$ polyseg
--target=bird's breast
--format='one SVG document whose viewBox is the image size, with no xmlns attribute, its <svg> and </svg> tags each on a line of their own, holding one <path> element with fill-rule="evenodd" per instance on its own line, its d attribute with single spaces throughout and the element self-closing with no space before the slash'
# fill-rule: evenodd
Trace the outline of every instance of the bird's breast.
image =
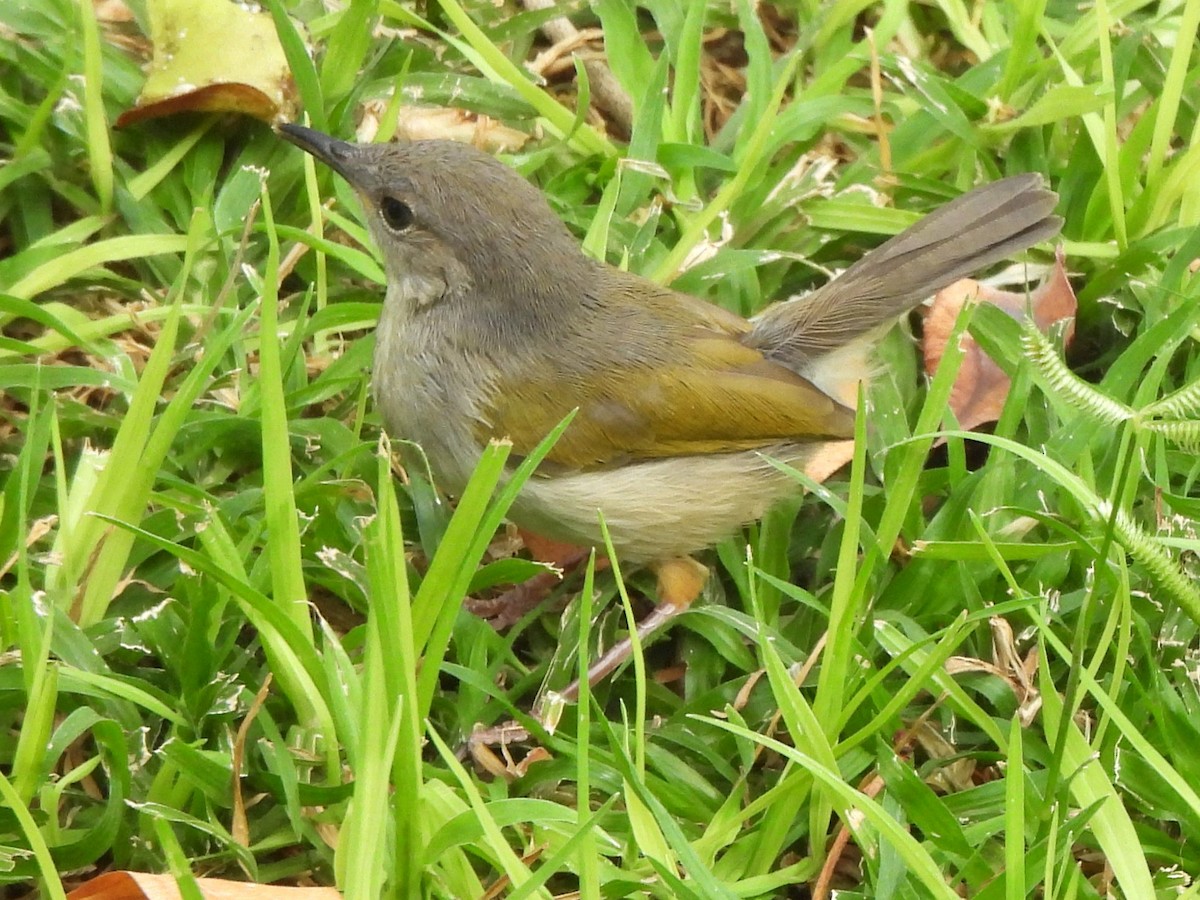
<svg viewBox="0 0 1200 900">
<path fill-rule="evenodd" d="M 463 353 L 427 313 L 410 314 L 401 304 L 386 302 L 376 334 L 372 392 L 390 437 L 416 442 L 424 451 L 440 485 L 454 494 L 461 491 L 477 463 L 482 449 L 471 428 L 480 413 L 487 380 L 469 356 Z"/>
</svg>

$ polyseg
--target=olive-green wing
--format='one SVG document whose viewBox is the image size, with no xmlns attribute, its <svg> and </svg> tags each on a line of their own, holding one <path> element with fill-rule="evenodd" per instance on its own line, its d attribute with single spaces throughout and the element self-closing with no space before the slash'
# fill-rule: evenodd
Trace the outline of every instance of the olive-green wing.
<svg viewBox="0 0 1200 900">
<path fill-rule="evenodd" d="M 479 426 L 479 437 L 508 437 L 518 454 L 529 453 L 573 408 L 579 411 L 548 457 L 549 463 L 571 470 L 588 470 L 639 460 L 760 448 L 781 442 L 852 437 L 854 414 L 796 373 L 765 358 L 760 351 L 743 345 L 730 331 L 739 320 L 732 316 L 727 322 L 706 321 L 687 328 L 669 363 L 648 364 L 641 360 L 611 365 L 585 380 L 546 370 L 497 385 L 496 400 Z M 531 382 L 552 388 L 530 388 Z"/>
</svg>

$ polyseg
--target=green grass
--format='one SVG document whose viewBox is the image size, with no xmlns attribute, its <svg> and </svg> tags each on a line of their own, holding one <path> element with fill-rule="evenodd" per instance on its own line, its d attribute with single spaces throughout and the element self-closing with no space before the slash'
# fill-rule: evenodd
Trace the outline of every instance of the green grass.
<svg viewBox="0 0 1200 900">
<path fill-rule="evenodd" d="M 969 437 L 944 416 L 957 358 L 927 381 L 903 329 L 885 339 L 852 466 L 707 557 L 717 572 L 701 602 L 615 676 L 564 707 L 553 696 L 621 633 L 653 582 L 643 571 L 590 571 L 503 635 L 460 609 L 463 596 L 540 570 L 488 551 L 516 485 L 499 486 L 508 450 L 496 444 L 454 508 L 441 501 L 416 453 L 401 473 L 368 397 L 368 371 L 382 280 L 349 188 L 255 121 L 191 116 L 111 130 L 140 87 L 141 69 L 85 4 L 47 0 L 0 7 L 0 663 L 0 879 L 10 896 L 55 896 L 98 871 L 125 868 L 340 887 L 347 897 L 551 897 L 805 897 L 832 864 L 838 897 L 1174 897 L 1200 894 L 1200 695 L 1197 686 L 1200 352 L 1200 110 L 1199 3 L 789 3 L 765 29 L 753 3 L 577 3 L 577 23 L 603 27 L 614 74 L 634 99 L 630 141 L 607 137 L 573 105 L 591 86 L 539 83 L 525 68 L 542 15 L 487 3 L 270 3 L 312 124 L 349 138 L 364 100 L 384 100 L 385 124 L 401 104 L 458 105 L 539 136 L 505 160 L 539 184 L 590 252 L 744 314 L 815 283 L 959 191 L 1010 172 L 1041 171 L 1060 194 L 1067 257 L 1081 305 L 1071 352 L 987 308 L 963 322 L 1015 381 L 995 434 Z M 714 28 L 738 31 L 744 56 L 724 127 L 706 134 Z M 466 743 L 473 729 L 515 720 L 531 730 L 503 778 L 483 768 L 490 751 Z M 682 263 L 728 224 L 729 238 L 691 269 Z M 1008 664 L 998 617 L 1007 624 L 1027 685 Z M 871 90 L 872 41 L 882 75 L 878 111 Z M 535 707 L 556 716 L 552 733 L 529 716 Z M 317 47 L 309 60 L 295 22 Z"/>
</svg>

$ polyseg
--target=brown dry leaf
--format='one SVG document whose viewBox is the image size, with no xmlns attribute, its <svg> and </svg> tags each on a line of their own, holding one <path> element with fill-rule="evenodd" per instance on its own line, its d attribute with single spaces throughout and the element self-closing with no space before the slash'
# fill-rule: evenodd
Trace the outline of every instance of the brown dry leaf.
<svg viewBox="0 0 1200 900">
<path fill-rule="evenodd" d="M 30 549 L 40 540 L 53 532 L 54 528 L 58 523 L 58 515 L 49 515 L 33 522 L 25 538 L 26 550 Z M 4 577 L 20 559 L 19 551 L 14 551 L 7 560 L 0 560 L 0 578 Z"/>
<path fill-rule="evenodd" d="M 507 762 L 494 752 L 487 743 L 471 741 L 470 746 L 470 752 L 473 759 L 479 769 L 494 778 L 506 780 L 511 780 Z M 507 751 L 504 756 L 508 756 Z"/>
<path fill-rule="evenodd" d="M 971 302 L 990 302 L 1019 321 L 1025 318 L 1027 304 L 1032 311 L 1035 324 L 1044 332 L 1061 319 L 1070 321 L 1063 339 L 1068 346 L 1073 338 L 1077 301 L 1066 276 L 1061 248 L 1050 278 L 1029 295 L 997 290 L 970 279 L 962 279 L 939 292 L 925 314 L 923 349 L 926 370 L 931 376 L 936 372 L 958 315 L 964 304 Z M 962 428 L 969 430 L 998 419 L 1005 403 L 1011 383 L 1009 378 L 969 335 L 963 335 L 964 356 L 948 403 Z"/>
<path fill-rule="evenodd" d="M 498 725 L 488 726 L 476 723 L 468 740 L 468 746 L 473 756 L 475 752 L 475 745 L 497 746 L 528 741 L 530 737 L 529 733 L 524 727 L 513 721 L 509 721 Z"/>
<path fill-rule="evenodd" d="M 544 79 L 563 71 L 574 72 L 576 55 L 582 57 L 581 51 L 589 51 L 593 58 L 601 57 L 599 50 L 602 46 L 604 34 L 600 28 L 590 28 L 579 30 L 573 28 L 559 39 L 554 39 L 552 46 L 538 53 L 536 57 L 526 65 L 528 69 Z"/>
<path fill-rule="evenodd" d="M 505 125 L 487 116 L 452 107 L 405 107 L 400 109 L 397 119 L 396 136 L 409 140 L 444 139 L 470 144 L 488 152 L 516 152 L 529 140 L 529 135 Z M 356 138 L 361 142 L 374 142 L 386 105 L 383 101 L 369 101 L 364 105 L 362 118 L 356 132 Z"/>
<path fill-rule="evenodd" d="M 124 0 L 94 0 L 93 5 L 97 21 L 106 24 L 128 24 L 134 22 L 134 16 Z"/>
<path fill-rule="evenodd" d="M 808 458 L 803 471 L 808 477 L 819 483 L 823 483 L 834 473 L 852 460 L 854 452 L 854 440 L 843 440 L 823 444 Z"/>
<path fill-rule="evenodd" d="M 1000 617 L 993 617 L 988 621 L 992 632 L 993 662 L 967 657 L 951 656 L 945 664 L 945 669 L 950 675 L 975 672 L 988 674 L 1003 680 L 1011 687 L 1018 702 L 1018 717 L 1023 727 L 1030 727 L 1042 705 L 1042 699 L 1036 683 L 1038 652 L 1036 645 L 1022 658 L 1017 648 L 1015 636 L 1007 620 Z"/>
<path fill-rule="evenodd" d="M 933 760 L 952 760 L 935 768 L 924 781 L 944 793 L 955 793 L 975 786 L 974 778 L 976 767 L 976 761 L 968 757 L 954 758 L 960 754 L 958 748 L 945 738 L 940 730 L 925 718 L 910 726 L 911 739 Z"/>
<path fill-rule="evenodd" d="M 109 872 L 87 882 L 69 893 L 68 900 L 180 900 L 181 895 L 172 876 L 132 872 Z M 312 900 L 340 900 L 341 895 L 336 889 L 325 887 L 286 887 L 239 882 L 199 877 L 196 881 L 205 900 Z"/>
<path fill-rule="evenodd" d="M 124 0 L 92 0 L 95 18 L 99 24 L 103 26 L 103 34 L 106 42 L 121 49 L 133 57 L 142 60 L 148 60 L 152 53 L 150 43 L 144 36 L 138 26 L 135 16 Z"/>
<path fill-rule="evenodd" d="M 446 139 L 469 143 L 488 152 L 516 152 L 529 140 L 528 134 L 504 125 L 488 116 L 474 113 L 455 108 L 431 108 L 409 107 L 400 110 L 397 122 L 397 134 L 410 140 L 435 139 Z"/>
<path fill-rule="evenodd" d="M 533 746 L 518 762 L 509 750 L 511 745 L 531 741 L 531 734 L 516 722 L 507 722 L 497 726 L 487 727 L 477 724 L 468 740 L 468 747 L 471 757 L 479 769 L 495 778 L 510 782 L 527 774 L 530 767 L 540 762 L 553 759 L 552 754 L 543 747 Z M 494 751 L 493 747 L 500 747 L 500 756 Z"/>
<path fill-rule="evenodd" d="M 233 748 L 232 761 L 233 779 L 232 777 L 233 811 L 231 833 L 234 840 L 243 847 L 250 847 L 250 831 L 246 811 L 246 803 L 242 790 L 241 777 L 245 755 L 245 746 L 250 727 L 268 698 L 273 675 L 269 672 L 249 708 L 237 731 Z"/>
<path fill-rule="evenodd" d="M 852 872 L 856 867 L 853 860 L 844 859 L 854 833 L 851 826 L 858 829 L 863 823 L 863 814 L 858 810 L 852 808 L 845 821 L 840 824 L 829 847 L 827 857 L 817 878 L 812 887 L 812 900 L 826 900 L 833 896 L 833 884 L 836 877 L 843 872 L 844 863 L 849 863 L 849 867 Z M 859 783 L 859 791 L 868 798 L 876 799 L 887 784 L 877 772 L 873 771 Z"/>
<path fill-rule="evenodd" d="M 122 113 L 116 124 L 120 127 L 142 120 L 184 112 L 238 112 L 269 122 L 292 120 L 296 113 L 295 86 L 270 13 L 261 11 L 254 12 L 228 0 L 153 0 L 149 4 L 153 58 L 147 78 L 135 107 Z"/>
<path fill-rule="evenodd" d="M 552 755 L 549 751 L 542 747 L 534 747 L 525 756 L 521 761 L 513 764 L 513 773 L 518 777 L 523 777 L 527 774 L 530 767 L 535 764 L 553 759 Z"/>
</svg>

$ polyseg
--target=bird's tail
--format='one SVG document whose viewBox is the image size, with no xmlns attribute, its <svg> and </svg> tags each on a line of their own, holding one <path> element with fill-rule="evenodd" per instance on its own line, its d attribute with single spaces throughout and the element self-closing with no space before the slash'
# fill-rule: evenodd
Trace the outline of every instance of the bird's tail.
<svg viewBox="0 0 1200 900">
<path fill-rule="evenodd" d="M 774 304 L 754 319 L 754 328 L 743 340 L 773 358 L 800 371 L 896 318 L 950 283 L 1058 234 L 1063 221 L 1053 213 L 1058 196 L 1046 188 L 1040 175 L 1031 173 L 1010 177 L 979 187 L 942 206 L 869 253 L 828 284 L 803 297 Z"/>
</svg>

